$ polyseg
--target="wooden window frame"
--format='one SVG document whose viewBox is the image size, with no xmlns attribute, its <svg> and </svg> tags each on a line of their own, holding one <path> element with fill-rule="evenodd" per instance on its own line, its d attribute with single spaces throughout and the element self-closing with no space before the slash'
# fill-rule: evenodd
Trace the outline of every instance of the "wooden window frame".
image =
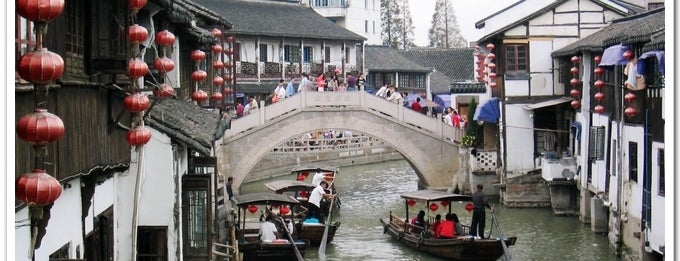
<svg viewBox="0 0 680 261">
<path fill-rule="evenodd" d="M 638 144 L 637 142 L 629 141 L 628 144 L 628 156 L 629 176 L 629 180 L 637 183 L 638 181 L 638 174 L 639 170 L 638 165 Z"/>
<path fill-rule="evenodd" d="M 504 55 L 503 53 L 505 67 L 504 65 L 505 74 L 518 76 L 523 75 L 528 75 L 529 71 L 529 45 L 525 43 L 517 44 L 505 44 L 504 47 Z M 521 66 L 524 69 L 520 69 Z M 518 50 L 523 49 L 525 50 Z"/>
<path fill-rule="evenodd" d="M 168 251 L 167 240 L 168 228 L 165 226 L 137 226 L 137 261 L 145 261 L 168 260 Z M 147 245 L 151 251 L 147 253 L 148 252 L 143 251 Z"/>
<path fill-rule="evenodd" d="M 324 49 L 324 62 L 326 63 L 330 63 L 331 61 L 331 48 L 330 46 L 326 46 Z"/>
<path fill-rule="evenodd" d="M 606 128 L 603 126 L 591 126 L 589 136 L 590 134 L 589 143 L 589 158 L 592 160 L 604 160 L 605 151 L 604 153 L 605 144 Z"/>
</svg>

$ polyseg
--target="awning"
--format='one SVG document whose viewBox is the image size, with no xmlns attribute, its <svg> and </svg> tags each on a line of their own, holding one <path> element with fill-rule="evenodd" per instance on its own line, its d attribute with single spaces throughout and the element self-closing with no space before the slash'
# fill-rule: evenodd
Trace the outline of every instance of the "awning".
<svg viewBox="0 0 680 261">
<path fill-rule="evenodd" d="M 492 123 L 497 123 L 500 116 L 500 111 L 498 102 L 498 98 L 491 98 L 478 106 L 477 107 L 473 119 L 475 121 L 480 121 Z"/>
<path fill-rule="evenodd" d="M 648 66 L 646 59 L 652 57 L 656 57 L 658 64 L 659 71 L 661 74 L 665 74 L 665 52 L 663 51 L 649 51 L 644 53 L 638 58 L 637 73 L 639 75 L 643 75 L 645 74 L 646 66 Z"/>
<path fill-rule="evenodd" d="M 433 101 L 438 104 L 442 107 L 447 108 L 447 107 L 451 107 L 451 95 L 449 94 L 439 94 L 441 95 L 436 95 L 433 97 Z"/>
<path fill-rule="evenodd" d="M 625 65 L 629 62 L 622 56 L 625 51 L 631 48 L 620 44 L 609 47 L 605 49 L 601 58 L 601 63 L 600 61 L 599 66 L 610 66 L 621 65 Z"/>
<path fill-rule="evenodd" d="M 533 104 L 530 104 L 524 105 L 524 109 L 529 110 L 539 109 L 540 108 L 552 106 L 568 102 L 570 102 L 574 99 L 570 97 L 561 97 L 559 98 L 545 101 Z"/>
<path fill-rule="evenodd" d="M 576 138 L 576 139 L 580 141 L 581 139 L 581 130 L 582 126 L 580 122 L 576 121 L 572 121 L 571 126 L 570 124 L 570 129 Z"/>
</svg>

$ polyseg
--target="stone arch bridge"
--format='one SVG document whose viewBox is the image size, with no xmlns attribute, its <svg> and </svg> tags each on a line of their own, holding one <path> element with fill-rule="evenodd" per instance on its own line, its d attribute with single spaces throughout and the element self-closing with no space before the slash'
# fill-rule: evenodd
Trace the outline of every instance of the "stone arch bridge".
<svg viewBox="0 0 680 261">
<path fill-rule="evenodd" d="M 307 91 L 295 95 L 268 106 L 261 105 L 258 111 L 233 121 L 230 129 L 226 130 L 224 135 L 216 146 L 215 155 L 218 160 L 217 167 L 220 174 L 226 177 L 230 176 L 234 178 L 233 189 L 237 191 L 249 173 L 263 157 L 277 145 L 292 138 L 317 130 L 337 129 L 357 131 L 376 137 L 391 145 L 402 155 L 415 171 L 419 179 L 419 186 L 423 188 L 444 189 L 453 187 L 453 181 L 460 168 L 459 147 L 453 140 L 459 140 L 462 135 L 462 130 L 447 125 L 438 120 L 364 92 L 311 92 Z"/>
</svg>

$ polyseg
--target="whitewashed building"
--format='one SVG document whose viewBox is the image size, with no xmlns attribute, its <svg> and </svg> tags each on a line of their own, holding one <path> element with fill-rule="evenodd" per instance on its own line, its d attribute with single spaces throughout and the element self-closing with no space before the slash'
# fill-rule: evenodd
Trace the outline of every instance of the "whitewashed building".
<svg viewBox="0 0 680 261">
<path fill-rule="evenodd" d="M 312 7 L 316 12 L 343 27 L 366 38 L 365 44 L 369 45 L 382 45 L 381 28 L 381 5 L 380 0 L 299 0 L 303 4 Z M 298 0 L 290 0 L 297 2 Z"/>
</svg>

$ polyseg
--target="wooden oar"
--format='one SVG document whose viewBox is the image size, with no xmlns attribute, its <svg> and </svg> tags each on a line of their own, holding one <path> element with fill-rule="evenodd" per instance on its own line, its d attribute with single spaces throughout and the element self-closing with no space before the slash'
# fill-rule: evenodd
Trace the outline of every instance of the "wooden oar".
<svg viewBox="0 0 680 261">
<path fill-rule="evenodd" d="M 496 227 L 499 232 L 500 237 L 504 253 L 505 259 L 507 261 L 511 261 L 512 259 L 511 255 L 507 246 L 505 242 L 505 238 L 499 225 L 496 217 L 494 213 L 494 210 L 491 211 L 492 217 L 492 222 Z"/>
<path fill-rule="evenodd" d="M 320 244 L 318 252 L 319 257 L 321 260 L 325 260 L 326 256 L 325 254 L 328 237 L 329 227 L 331 223 L 331 220 L 332 216 L 331 216 L 335 198 L 335 196 L 337 196 L 337 192 L 336 195 L 332 197 L 331 200 L 329 208 L 328 216 L 326 222 L 324 230 L 324 233 L 321 241 Z M 331 194 L 332 194 L 332 190 L 331 186 L 335 180 L 334 178 L 330 185 L 328 186 L 330 190 Z"/>
<path fill-rule="evenodd" d="M 279 217 L 278 219 L 281 223 L 288 236 L 288 238 L 291 242 L 293 248 L 297 259 L 299 261 L 304 261 L 304 259 L 301 253 L 297 247 L 295 243 L 295 241 L 292 236 L 292 234 L 288 229 L 286 222 L 284 221 L 282 217 Z"/>
</svg>

